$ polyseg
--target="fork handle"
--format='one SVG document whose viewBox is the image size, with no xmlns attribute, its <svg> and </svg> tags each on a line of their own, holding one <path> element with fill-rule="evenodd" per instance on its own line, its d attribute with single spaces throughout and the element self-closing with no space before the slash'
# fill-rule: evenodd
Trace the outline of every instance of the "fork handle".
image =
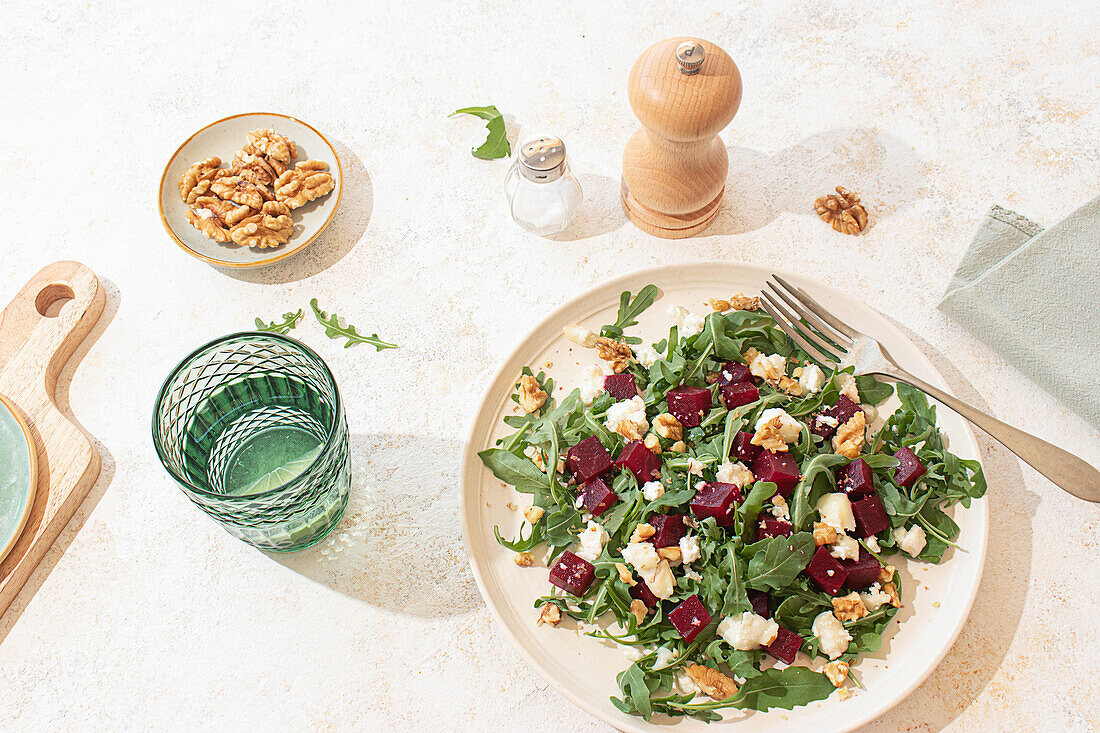
<svg viewBox="0 0 1100 733">
<path fill-rule="evenodd" d="M 1073 495 L 1090 502 L 1100 502 L 1100 471 L 1076 455 L 999 420 L 985 413 L 906 372 L 899 369 L 896 373 L 880 372 L 882 376 L 903 382 L 921 390 L 962 416 L 997 440 L 1021 459 L 1058 486 Z"/>
</svg>

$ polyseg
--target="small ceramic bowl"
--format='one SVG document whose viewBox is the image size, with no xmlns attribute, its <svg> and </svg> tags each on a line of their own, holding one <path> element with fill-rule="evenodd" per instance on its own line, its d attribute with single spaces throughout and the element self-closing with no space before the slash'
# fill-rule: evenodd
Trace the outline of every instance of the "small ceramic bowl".
<svg viewBox="0 0 1100 733">
<path fill-rule="evenodd" d="M 4 559 L 16 543 L 29 517 L 34 501 L 37 484 L 37 453 L 28 427 L 14 407 L 4 396 L 0 394 L 0 562 Z"/>
<path fill-rule="evenodd" d="M 338 207 L 342 191 L 342 168 L 335 150 L 326 138 L 311 126 L 295 118 L 273 113 L 249 113 L 229 117 L 210 124 L 196 132 L 177 149 L 166 166 L 160 183 L 158 204 L 161 218 L 170 236 L 188 253 L 203 261 L 220 268 L 241 269 L 261 267 L 287 259 L 302 251 L 318 238 L 331 222 Z M 330 194 L 291 211 L 296 229 L 287 243 L 276 248 L 258 249 L 213 241 L 193 227 L 186 218 L 187 205 L 181 200 L 178 190 L 179 179 L 193 163 L 212 156 L 221 157 L 223 167 L 229 166 L 235 153 L 246 143 L 248 132 L 261 128 L 269 128 L 293 140 L 298 151 L 294 162 L 312 159 L 320 160 L 328 164 L 336 186 Z"/>
</svg>

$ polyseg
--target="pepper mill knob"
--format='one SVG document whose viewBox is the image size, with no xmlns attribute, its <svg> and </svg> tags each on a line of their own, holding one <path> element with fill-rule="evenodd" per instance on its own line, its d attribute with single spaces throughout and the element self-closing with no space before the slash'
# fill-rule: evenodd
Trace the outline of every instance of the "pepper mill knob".
<svg viewBox="0 0 1100 733">
<path fill-rule="evenodd" d="M 742 90 L 740 72 L 730 56 L 712 42 L 677 36 L 652 45 L 634 64 L 628 80 L 628 99 L 642 126 L 629 140 L 623 154 L 621 201 L 628 218 L 644 231 L 665 238 L 686 238 L 706 228 L 716 217 L 722 201 L 728 169 L 727 150 L 717 134 L 729 124 L 739 108 Z"/>
</svg>

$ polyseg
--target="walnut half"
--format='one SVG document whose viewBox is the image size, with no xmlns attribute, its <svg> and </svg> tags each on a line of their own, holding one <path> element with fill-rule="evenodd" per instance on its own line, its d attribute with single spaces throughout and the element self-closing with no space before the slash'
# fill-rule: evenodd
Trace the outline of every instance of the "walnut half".
<svg viewBox="0 0 1100 733">
<path fill-rule="evenodd" d="M 835 187 L 836 194 L 828 194 L 815 200 L 814 205 L 816 211 L 822 220 L 831 225 L 834 230 L 841 233 L 852 235 L 858 234 L 866 228 L 868 220 L 868 214 L 858 195 L 842 187 Z"/>
<path fill-rule="evenodd" d="M 243 220 L 229 231 L 231 239 L 237 244 L 261 249 L 277 247 L 286 243 L 293 232 L 294 226 L 287 207 L 277 202 L 265 202 L 260 213 Z"/>
<path fill-rule="evenodd" d="M 279 176 L 274 183 L 276 199 L 294 209 L 329 193 L 334 189 L 335 183 L 331 174 L 327 172 L 327 163 L 315 160 L 301 161 L 292 169 L 288 169 Z"/>
</svg>

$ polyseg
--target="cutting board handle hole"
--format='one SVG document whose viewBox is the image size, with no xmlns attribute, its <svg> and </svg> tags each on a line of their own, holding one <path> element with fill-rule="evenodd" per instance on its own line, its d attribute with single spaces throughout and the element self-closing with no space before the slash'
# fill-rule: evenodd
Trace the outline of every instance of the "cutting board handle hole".
<svg viewBox="0 0 1100 733">
<path fill-rule="evenodd" d="M 53 318 L 58 317 L 64 307 L 75 299 L 75 294 L 70 286 L 62 283 L 54 283 L 47 286 L 40 291 L 35 301 L 36 308 L 41 316 Z"/>
</svg>

